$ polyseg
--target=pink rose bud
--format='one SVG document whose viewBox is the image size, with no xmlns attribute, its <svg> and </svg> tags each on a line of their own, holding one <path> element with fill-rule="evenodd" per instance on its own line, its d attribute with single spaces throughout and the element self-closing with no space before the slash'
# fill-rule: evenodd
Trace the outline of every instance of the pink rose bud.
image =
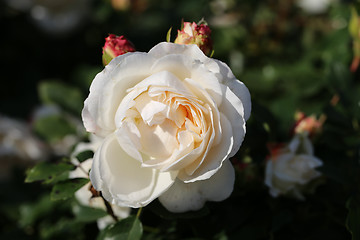
<svg viewBox="0 0 360 240">
<path fill-rule="evenodd" d="M 122 55 L 128 52 L 134 52 L 135 48 L 133 44 L 123 36 L 117 36 L 113 34 L 110 34 L 107 38 L 105 38 L 106 42 L 103 48 L 103 57 L 102 55 L 103 60 L 103 64 L 106 65 L 114 58 L 120 55 Z"/>
<path fill-rule="evenodd" d="M 308 116 L 307 116 L 302 112 L 297 112 L 295 116 L 296 124 L 295 122 L 294 130 L 294 134 L 297 134 L 306 132 L 308 133 L 310 137 L 320 132 L 324 121 L 324 117 L 320 117 L 320 119 L 317 119 L 314 115 Z"/>
<path fill-rule="evenodd" d="M 192 23 L 188 22 L 184 22 L 184 26 L 182 30 L 178 30 L 178 34 L 177 37 L 174 42 L 178 44 L 195 44 L 208 56 L 211 52 L 212 48 L 211 31 L 209 27 L 205 24 L 199 24 L 199 25 L 194 22 Z"/>
</svg>

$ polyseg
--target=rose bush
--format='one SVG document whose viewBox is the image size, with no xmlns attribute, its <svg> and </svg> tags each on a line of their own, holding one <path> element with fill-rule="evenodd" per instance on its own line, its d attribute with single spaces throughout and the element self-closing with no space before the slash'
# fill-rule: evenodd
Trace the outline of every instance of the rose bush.
<svg viewBox="0 0 360 240">
<path fill-rule="evenodd" d="M 245 85 L 235 78 L 228 66 L 222 62 L 206 57 L 196 45 L 182 45 L 171 43 L 159 43 L 147 53 L 137 52 L 124 54 L 115 58 L 96 76 L 91 85 L 89 96 L 85 101 L 82 116 L 86 129 L 102 138 L 101 146 L 96 150 L 90 174 L 91 181 L 96 190 L 100 191 L 109 202 L 120 206 L 139 207 L 144 206 L 159 197 L 160 202 L 170 211 L 181 212 L 200 209 L 206 201 L 221 201 L 232 193 L 234 181 L 234 170 L 229 160 L 238 150 L 245 136 L 245 122 L 249 117 L 251 109 L 250 95 Z"/>
<path fill-rule="evenodd" d="M 321 173 L 315 169 L 322 165 L 322 161 L 313 155 L 313 147 L 311 142 L 305 134 L 297 134 L 287 146 L 273 151 L 271 158 L 266 162 L 265 183 L 270 189 L 270 193 L 273 197 L 277 197 L 280 195 L 287 194 L 291 195 L 300 200 L 305 200 L 302 191 L 306 184 L 321 175 Z"/>
</svg>

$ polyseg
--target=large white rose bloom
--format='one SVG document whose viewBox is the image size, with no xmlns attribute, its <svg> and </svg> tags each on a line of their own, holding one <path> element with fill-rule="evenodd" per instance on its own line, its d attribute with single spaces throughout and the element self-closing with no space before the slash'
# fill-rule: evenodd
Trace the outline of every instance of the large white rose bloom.
<svg viewBox="0 0 360 240">
<path fill-rule="evenodd" d="M 287 147 L 279 150 L 272 158 L 267 161 L 265 175 L 265 184 L 270 188 L 269 192 L 273 197 L 277 197 L 280 195 L 288 194 L 300 200 L 304 200 L 305 199 L 302 193 L 304 186 L 314 179 L 320 176 L 322 174 L 315 169 L 323 164 L 321 160 L 314 156 L 313 151 L 313 147 L 311 141 L 307 138 L 306 134 L 297 134 L 292 140 Z"/>
<path fill-rule="evenodd" d="M 82 114 L 83 121 L 87 130 L 103 138 L 101 145 L 95 153 L 90 178 L 93 185 L 109 202 L 120 206 L 139 207 L 144 206 L 159 197 L 160 202 L 170 211 L 181 212 L 200 209 L 206 201 L 222 201 L 232 193 L 234 181 L 234 170 L 229 160 L 238 150 L 245 136 L 245 122 L 249 117 L 251 109 L 250 93 L 243 83 L 236 79 L 227 65 L 217 60 L 206 57 L 196 45 L 182 45 L 171 43 L 159 43 L 147 53 L 137 52 L 129 53 L 116 57 L 93 80 Z"/>
</svg>

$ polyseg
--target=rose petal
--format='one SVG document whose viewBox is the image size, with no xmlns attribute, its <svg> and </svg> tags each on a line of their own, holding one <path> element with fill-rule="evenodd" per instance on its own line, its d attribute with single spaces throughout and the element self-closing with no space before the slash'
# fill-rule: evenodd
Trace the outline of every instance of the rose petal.
<svg viewBox="0 0 360 240">
<path fill-rule="evenodd" d="M 216 103 L 217 107 L 221 104 L 222 98 L 222 92 L 219 81 L 215 75 L 211 72 L 197 59 L 189 59 L 188 56 L 171 54 L 163 57 L 156 61 L 154 65 L 152 70 L 155 72 L 162 71 L 168 71 L 172 73 L 178 77 L 181 81 L 188 78 L 196 80 L 196 83 L 206 90 L 207 92 Z M 189 89 L 193 90 L 192 88 Z"/>
<path fill-rule="evenodd" d="M 251 97 L 248 89 L 245 85 L 245 84 L 236 79 L 232 80 L 234 81 L 228 81 L 226 85 L 227 85 L 232 92 L 239 98 L 243 106 L 244 112 L 244 118 L 246 121 L 250 117 L 251 111 Z"/>
<path fill-rule="evenodd" d="M 104 192 L 103 193 L 104 198 L 112 204 L 116 204 L 120 206 L 137 207 L 145 206 L 146 205 L 165 191 L 174 183 L 177 173 L 178 172 L 166 172 L 162 173 L 157 170 L 148 168 L 142 168 L 141 163 L 127 155 L 120 146 L 114 134 L 112 134 L 105 139 L 102 145 L 95 154 L 92 169 L 90 173 L 90 178 L 96 190 Z"/>
<path fill-rule="evenodd" d="M 306 135 L 302 134 L 296 134 L 291 141 L 288 146 L 289 150 L 295 153 L 302 153 L 310 155 L 313 155 L 314 149 L 313 151 L 313 146 L 310 140 Z"/>
<path fill-rule="evenodd" d="M 178 143 L 176 138 L 176 134 L 178 129 L 174 123 L 167 119 L 162 123 L 163 124 L 150 126 L 146 124 L 142 121 L 138 124 L 139 131 L 141 132 L 141 136 L 140 140 L 141 144 L 141 152 L 148 155 L 153 158 L 165 158 L 170 156 L 174 150 L 178 148 Z"/>
<path fill-rule="evenodd" d="M 128 93 L 123 99 L 119 105 L 116 113 L 115 120 L 117 124 L 120 124 L 122 120 L 126 117 L 127 110 L 134 106 L 137 103 L 133 100 L 145 91 L 148 90 L 150 86 L 163 86 L 163 91 L 167 91 L 179 93 L 186 96 L 191 96 L 191 93 L 174 74 L 164 71 L 152 75 L 139 83 L 130 89 L 128 89 Z"/>
<path fill-rule="evenodd" d="M 214 73 L 218 78 L 219 79 L 220 83 L 224 84 L 229 87 L 232 92 L 240 99 L 243 104 L 244 112 L 244 117 L 246 121 L 250 117 L 251 109 L 251 99 L 249 91 L 245 85 L 235 77 L 228 65 L 216 59 L 212 59 L 212 61 L 206 62 L 206 65 L 210 71 Z"/>
<path fill-rule="evenodd" d="M 219 107 L 219 111 L 223 113 L 227 118 L 229 120 L 232 127 L 234 142 L 233 149 L 231 150 L 230 157 L 234 155 L 239 149 L 244 139 L 246 131 L 244 115 L 244 110 L 242 101 L 231 91 L 229 87 L 222 85 L 223 89 L 223 95 L 224 97 L 222 105 Z"/>
<path fill-rule="evenodd" d="M 229 197 L 233 189 L 235 177 L 234 169 L 229 161 L 225 161 L 219 171 L 215 174 L 209 179 L 201 181 L 197 181 L 192 183 L 184 183 L 179 180 L 176 180 L 173 186 L 159 197 L 160 202 L 162 203 L 165 208 L 172 212 L 182 212 L 201 209 L 206 201 L 221 201 Z"/>
<path fill-rule="evenodd" d="M 121 126 L 120 126 L 116 132 L 116 134 L 118 142 L 123 150 L 130 156 L 140 162 L 144 161 L 143 160 L 141 154 L 138 149 L 141 149 L 141 144 L 140 140 L 141 134 L 139 130 L 135 124 L 131 121 L 124 121 Z"/>
<path fill-rule="evenodd" d="M 160 58 L 168 55 L 177 54 L 185 55 L 194 59 L 198 59 L 199 61 L 203 62 L 207 61 L 208 57 L 200 50 L 198 46 L 194 44 L 192 45 L 170 44 L 166 42 L 162 42 L 153 47 L 149 52 L 149 55 L 159 59 Z"/>
<path fill-rule="evenodd" d="M 221 144 L 212 147 L 206 155 L 204 161 L 199 166 L 195 172 L 190 175 L 188 175 L 185 168 L 179 172 L 178 178 L 185 182 L 194 182 L 200 180 L 204 180 L 209 178 L 213 176 L 221 167 L 224 161 L 230 158 L 230 153 L 233 148 L 234 141 L 233 140 L 233 131 L 231 127 L 230 123 L 225 116 L 221 112 L 220 116 L 220 120 L 222 129 L 222 137 Z"/>
<path fill-rule="evenodd" d="M 151 74 L 150 69 L 154 60 L 149 54 L 136 52 L 123 55 L 116 57 L 107 65 L 103 71 L 97 74 L 90 87 L 90 92 L 88 97 L 84 103 L 84 108 L 82 112 L 82 116 L 85 127 L 88 131 L 100 136 L 104 137 L 106 136 L 115 130 L 114 116 L 118 106 L 126 94 L 126 90 L 132 87 L 147 77 Z M 132 70 L 134 65 L 137 66 L 142 66 L 136 71 Z"/>
</svg>

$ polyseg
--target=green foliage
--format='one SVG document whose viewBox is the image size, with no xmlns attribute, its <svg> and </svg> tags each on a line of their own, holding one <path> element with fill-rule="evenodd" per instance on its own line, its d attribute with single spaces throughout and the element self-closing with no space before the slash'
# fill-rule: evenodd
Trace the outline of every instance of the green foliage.
<svg viewBox="0 0 360 240">
<path fill-rule="evenodd" d="M 170 28 L 167 33 L 166 37 L 166 41 L 169 42 L 170 42 L 171 36 L 171 34 L 172 28 Z"/>
<path fill-rule="evenodd" d="M 67 174 L 70 170 L 74 170 L 75 166 L 70 163 L 66 162 L 53 163 L 43 162 L 36 165 L 32 168 L 27 171 L 27 176 L 25 180 L 26 184 L 27 183 L 38 181 L 43 181 L 45 184 L 54 183 L 64 178 L 64 174 L 67 179 Z"/>
<path fill-rule="evenodd" d="M 48 116 L 42 117 L 36 120 L 34 125 L 34 129 L 36 133 L 48 141 L 51 142 L 59 140 L 70 134 L 75 134 L 76 130 L 74 126 L 64 116 L 58 115 L 52 115 Z"/>
<path fill-rule="evenodd" d="M 69 198 L 73 197 L 75 192 L 87 183 L 89 182 L 89 179 L 83 178 L 74 178 L 72 179 L 68 179 L 55 184 L 53 188 L 52 187 L 51 198 L 53 200 L 65 200 Z"/>
<path fill-rule="evenodd" d="M 79 222 L 93 222 L 100 218 L 104 217 L 108 215 L 108 213 L 101 209 L 84 206 L 76 204 L 77 205 L 73 206 L 73 212 L 75 216 L 75 220 Z"/>
<path fill-rule="evenodd" d="M 77 160 L 80 162 L 82 162 L 93 157 L 94 153 L 93 151 L 89 150 L 81 152 L 80 153 L 76 155 Z"/>
<path fill-rule="evenodd" d="M 142 233 L 143 233 L 143 229 L 142 225 L 140 221 L 137 217 L 133 216 L 131 216 L 127 218 L 120 221 L 115 224 L 111 225 L 102 231 L 96 240 L 136 240 L 141 239 Z"/>
<path fill-rule="evenodd" d="M 63 83 L 59 81 L 46 81 L 39 84 L 38 89 L 41 100 L 45 103 L 53 104 L 57 104 L 67 110 L 75 114 L 80 114 L 83 104 L 83 97 L 81 93 L 78 89 Z"/>
</svg>

